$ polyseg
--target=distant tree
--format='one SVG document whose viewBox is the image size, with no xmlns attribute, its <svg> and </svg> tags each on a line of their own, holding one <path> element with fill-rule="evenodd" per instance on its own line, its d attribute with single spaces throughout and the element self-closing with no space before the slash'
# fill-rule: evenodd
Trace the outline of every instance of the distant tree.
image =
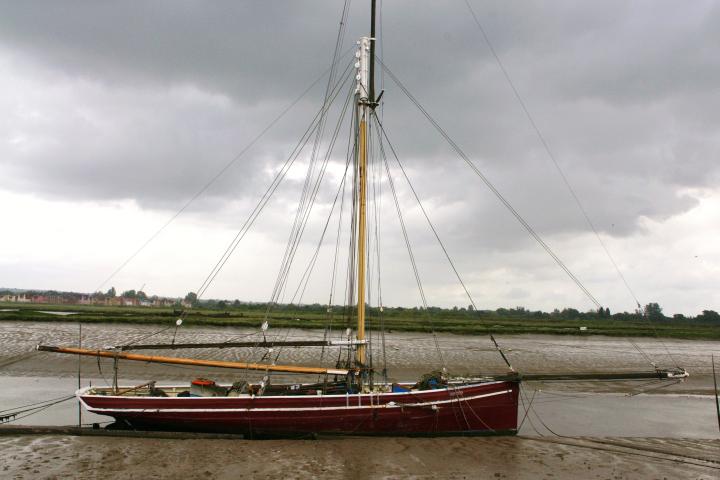
<svg viewBox="0 0 720 480">
<path fill-rule="evenodd" d="M 111 287 L 107 292 L 107 296 L 111 298 L 113 298 L 117 296 L 115 287 Z"/>
<path fill-rule="evenodd" d="M 715 322 L 720 322 L 720 314 L 718 314 L 718 312 L 711 310 L 703 310 L 702 314 L 697 316 L 696 319 L 697 320 Z"/>
<path fill-rule="evenodd" d="M 147 300 L 148 297 L 147 297 L 146 293 L 142 291 L 138 291 L 136 294 L 136 297 L 141 300 Z"/>
<path fill-rule="evenodd" d="M 682 321 L 686 320 L 686 317 L 682 314 L 674 314 L 673 317 L 674 320 Z"/>
<path fill-rule="evenodd" d="M 614 319 L 617 319 L 625 321 L 637 320 L 639 314 L 636 312 L 632 313 L 625 311 L 623 312 L 616 312 L 613 316 Z"/>
<path fill-rule="evenodd" d="M 467 306 L 467 311 L 472 312 L 475 310 L 473 305 L 471 304 Z"/>
<path fill-rule="evenodd" d="M 606 307 L 605 310 L 605 317 L 610 317 L 611 315 L 611 313 L 609 307 Z"/>
<path fill-rule="evenodd" d="M 226 309 L 227 307 L 227 302 L 223 300 L 217 303 L 217 307 L 220 309 Z"/>
<path fill-rule="evenodd" d="M 233 303 L 233 307 L 237 308 L 241 306 L 241 304 L 239 300 L 237 298 Z"/>
<path fill-rule="evenodd" d="M 197 294 L 194 292 L 187 292 L 189 293 L 185 296 L 184 300 L 194 306 L 197 305 L 198 301 Z"/>
<path fill-rule="evenodd" d="M 646 317 L 651 320 L 661 320 L 665 318 L 662 312 L 662 308 L 660 307 L 658 303 L 648 303 L 644 308 L 643 312 Z"/>
<path fill-rule="evenodd" d="M 134 290 L 129 290 L 122 293 L 122 297 L 129 298 L 135 298 L 137 295 L 136 291 L 133 289 Z"/>
</svg>

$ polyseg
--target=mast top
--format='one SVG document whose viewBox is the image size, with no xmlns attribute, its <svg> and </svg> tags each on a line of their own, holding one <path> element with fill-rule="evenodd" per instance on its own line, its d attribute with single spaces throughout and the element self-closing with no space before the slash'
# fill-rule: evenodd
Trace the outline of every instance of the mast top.
<svg viewBox="0 0 720 480">
<path fill-rule="evenodd" d="M 370 80 L 370 61 L 369 63 L 372 38 L 367 37 L 363 37 L 357 42 L 358 48 L 355 55 L 357 59 L 355 66 L 357 69 L 356 82 L 356 89 L 355 91 L 358 95 L 361 103 L 367 103 L 371 100 L 369 80 Z"/>
<path fill-rule="evenodd" d="M 375 69 L 375 53 L 376 31 L 375 27 L 376 23 L 376 0 L 371 0 L 371 19 L 370 42 L 369 54 L 370 58 L 369 65 L 369 98 L 371 103 L 371 107 L 374 108 L 376 102 L 375 91 L 374 71 Z"/>
</svg>

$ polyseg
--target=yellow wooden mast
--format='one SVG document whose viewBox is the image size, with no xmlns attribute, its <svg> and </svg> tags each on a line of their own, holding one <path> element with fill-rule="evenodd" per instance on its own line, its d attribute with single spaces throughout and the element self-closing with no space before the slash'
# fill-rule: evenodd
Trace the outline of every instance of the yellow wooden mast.
<svg viewBox="0 0 720 480">
<path fill-rule="evenodd" d="M 357 297 L 357 334 L 356 363 L 358 368 L 367 367 L 367 356 L 365 340 L 365 315 L 366 279 L 367 253 L 366 255 L 367 223 L 366 215 L 367 205 L 368 124 L 369 118 L 376 104 L 374 84 L 374 59 L 376 0 L 371 0 L 371 24 L 370 37 L 362 37 L 358 43 L 359 47 L 357 54 L 357 85 L 356 89 L 358 136 L 357 140 L 358 180 L 358 204 Z"/>
<path fill-rule="evenodd" d="M 366 274 L 366 207 L 367 171 L 367 137 L 366 133 L 367 125 L 366 119 L 362 118 L 359 124 L 359 153 L 358 157 L 359 185 L 359 212 L 358 235 L 358 250 L 357 309 L 358 324 L 357 327 L 357 341 L 365 341 L 365 294 L 366 288 L 365 284 Z M 356 360 L 360 367 L 364 366 L 366 362 L 366 349 L 365 344 L 359 343 L 357 346 L 357 356 Z"/>
<path fill-rule="evenodd" d="M 367 226 L 367 168 L 368 144 L 367 125 L 371 111 L 370 86 L 370 63 L 372 39 L 364 36 L 358 43 L 359 47 L 356 56 L 358 60 L 356 66 L 358 71 L 357 76 L 356 98 L 357 104 L 357 120 L 358 128 L 357 135 L 358 207 L 357 252 L 357 333 L 356 363 L 359 368 L 365 367 L 367 363 L 367 357 L 365 341 L 365 322 L 366 274 L 367 256 L 366 252 Z"/>
</svg>

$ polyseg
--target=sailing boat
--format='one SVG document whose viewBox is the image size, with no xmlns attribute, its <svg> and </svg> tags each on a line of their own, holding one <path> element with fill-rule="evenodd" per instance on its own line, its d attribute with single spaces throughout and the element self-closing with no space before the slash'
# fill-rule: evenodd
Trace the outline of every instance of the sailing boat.
<svg viewBox="0 0 720 480">
<path fill-rule="evenodd" d="M 115 362 L 115 375 L 112 386 L 81 388 L 76 394 L 85 409 L 93 413 L 114 417 L 119 424 L 138 429 L 166 429 L 240 433 L 249 436 L 277 436 L 321 434 L 372 435 L 472 435 L 513 434 L 517 433 L 520 384 L 524 377 L 513 370 L 502 351 L 498 348 L 509 369 L 507 374 L 493 377 L 453 378 L 443 371 L 427 375 L 419 382 L 392 383 L 376 381 L 368 352 L 369 343 L 365 332 L 368 266 L 367 223 L 369 124 L 378 102 L 374 89 L 375 41 L 375 0 L 372 0 L 370 36 L 359 39 L 356 55 L 354 101 L 355 131 L 354 148 L 353 242 L 356 267 L 352 269 L 354 277 L 357 325 L 354 337 L 346 340 L 298 341 L 226 342 L 215 344 L 128 345 L 105 350 L 47 346 L 38 346 L 38 350 L 52 352 L 108 358 Z M 354 358 L 346 365 L 335 368 L 182 358 L 132 353 L 130 350 L 203 347 L 234 348 L 252 347 L 271 348 L 285 345 L 308 347 L 342 347 L 351 349 Z M 266 372 L 266 378 L 257 383 L 238 382 L 224 386 L 205 379 L 195 379 L 189 385 L 159 386 L 152 382 L 132 387 L 120 387 L 117 383 L 117 368 L 119 360 L 126 360 Z M 318 383 L 269 383 L 267 375 L 273 372 L 324 376 L 326 380 Z M 686 375 L 684 371 L 656 371 L 631 378 L 663 378 Z"/>
</svg>

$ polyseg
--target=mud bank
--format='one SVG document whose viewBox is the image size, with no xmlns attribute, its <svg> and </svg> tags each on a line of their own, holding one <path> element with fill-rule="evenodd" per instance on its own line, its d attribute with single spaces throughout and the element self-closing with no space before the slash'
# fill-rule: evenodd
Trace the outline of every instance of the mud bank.
<svg viewBox="0 0 720 480">
<path fill-rule="evenodd" d="M 0 437 L 0 446 L 4 459 L 0 476 L 17 479 L 92 478 L 113 478 L 118 475 L 128 478 L 205 478 L 228 479 L 244 478 L 399 479 L 403 478 L 496 479 L 629 479 L 672 478 L 715 479 L 720 473 L 720 440 L 616 439 L 571 438 L 551 440 L 516 437 L 496 438 L 409 439 L 405 438 L 356 438 L 304 441 L 275 440 L 265 441 L 191 439 L 118 438 L 41 435 Z"/>
</svg>

